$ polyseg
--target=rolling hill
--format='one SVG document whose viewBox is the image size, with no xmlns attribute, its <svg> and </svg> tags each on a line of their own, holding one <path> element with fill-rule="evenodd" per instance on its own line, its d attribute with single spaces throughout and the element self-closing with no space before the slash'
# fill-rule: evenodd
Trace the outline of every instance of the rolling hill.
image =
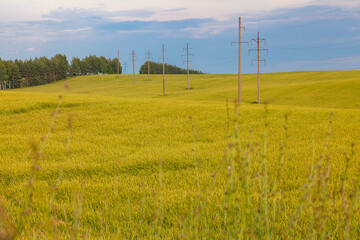
<svg viewBox="0 0 360 240">
<path fill-rule="evenodd" d="M 261 100 L 274 105 L 338 108 L 345 108 L 360 109 L 360 103 L 359 99 L 360 93 L 360 71 L 330 71 L 326 72 L 298 72 L 261 74 Z M 136 75 L 136 84 L 133 85 L 132 75 L 94 75 L 71 78 L 66 80 L 71 88 L 71 93 L 78 94 L 87 94 L 119 97 L 142 98 L 161 98 L 162 90 L 162 75 L 151 75 L 151 81 L 147 81 L 147 76 L 140 75 Z M 208 75 L 191 75 L 190 85 L 193 89 L 187 91 L 186 75 L 170 75 L 166 77 L 166 87 L 167 99 L 218 102 L 222 103 L 227 99 L 231 100 L 237 97 L 237 75 Z M 243 99 L 244 103 L 252 103 L 257 101 L 257 75 L 248 75 L 243 75 L 242 88 Z M 20 89 L 17 91 L 59 93 L 64 92 L 64 82 L 60 81 L 52 84 L 24 89 Z"/>
<path fill-rule="evenodd" d="M 186 75 L 167 76 L 167 96 L 162 96 L 162 76 L 153 76 L 149 82 L 146 76 L 137 75 L 135 86 L 130 75 L 98 75 L 77 77 L 66 80 L 71 90 L 67 91 L 63 81 L 41 86 L 0 92 L 0 120 L 0 236 L 5 232 L 10 236 L 17 235 L 22 239 L 39 238 L 142 239 L 186 238 L 190 239 L 231 238 L 240 234 L 258 239 L 285 234 L 288 238 L 305 239 L 326 235 L 332 238 L 345 235 L 356 240 L 358 236 L 360 210 L 359 197 L 360 141 L 360 71 L 337 72 L 303 72 L 262 74 L 262 98 L 270 104 L 252 104 L 257 98 L 256 75 L 243 75 L 243 104 L 238 108 L 230 101 L 236 97 L 237 81 L 236 75 L 191 75 L 191 90 L 186 90 Z"/>
</svg>

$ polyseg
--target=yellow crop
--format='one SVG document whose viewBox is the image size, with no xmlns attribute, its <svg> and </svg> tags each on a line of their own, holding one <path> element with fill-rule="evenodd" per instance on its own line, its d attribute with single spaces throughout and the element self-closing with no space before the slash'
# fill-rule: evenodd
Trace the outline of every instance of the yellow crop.
<svg viewBox="0 0 360 240">
<path fill-rule="evenodd" d="M 136 85 L 132 85 L 131 76 L 91 76 L 69 79 L 70 93 L 63 90 L 63 82 L 14 91 L 0 91 L 0 121 L 0 237 L 38 238 L 139 239 L 233 239 L 237 238 L 264 239 L 288 238 L 293 239 L 355 239 L 359 237 L 360 144 L 359 71 L 348 72 L 288 73 L 263 75 L 263 100 L 269 100 L 269 105 L 249 104 L 256 99 L 255 76 L 247 74 L 244 81 L 244 103 L 237 108 L 232 100 L 236 95 L 236 75 L 213 75 L 191 76 L 192 90 L 186 90 L 186 78 L 180 75 L 168 76 L 167 96 L 161 96 L 161 76 L 156 76 L 149 82 L 138 75 Z"/>
</svg>

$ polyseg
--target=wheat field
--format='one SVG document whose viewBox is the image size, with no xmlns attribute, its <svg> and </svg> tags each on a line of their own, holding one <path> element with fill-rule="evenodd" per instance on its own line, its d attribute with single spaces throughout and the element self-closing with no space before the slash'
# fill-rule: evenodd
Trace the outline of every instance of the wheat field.
<svg viewBox="0 0 360 240">
<path fill-rule="evenodd" d="M 162 76 L 154 75 L 149 82 L 146 76 L 137 75 L 135 86 L 130 75 L 99 75 L 75 77 L 61 82 L 30 88 L 0 92 L 0 120 L 0 239 L 77 239 L 81 238 L 92 239 L 289 239 L 358 239 L 360 232 L 359 190 L 360 184 L 360 71 L 345 71 L 341 72 L 302 72 L 262 74 L 262 97 L 264 104 L 257 104 L 256 75 L 243 75 L 243 103 L 239 106 L 232 101 L 237 95 L 237 75 L 197 75 L 190 78 L 192 89 L 186 91 L 186 75 L 166 75 L 166 96 L 162 96 Z"/>
</svg>

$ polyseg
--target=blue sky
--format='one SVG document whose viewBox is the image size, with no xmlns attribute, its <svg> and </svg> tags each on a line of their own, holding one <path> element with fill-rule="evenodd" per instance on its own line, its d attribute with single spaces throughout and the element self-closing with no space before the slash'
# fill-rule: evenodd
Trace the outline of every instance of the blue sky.
<svg viewBox="0 0 360 240">
<path fill-rule="evenodd" d="M 150 49 L 153 61 L 158 61 L 161 55 L 161 45 L 165 43 L 167 62 L 184 68 L 182 56 L 187 41 L 192 49 L 191 68 L 198 69 L 208 73 L 237 73 L 237 47 L 231 47 L 231 41 L 237 41 L 238 31 L 238 16 L 242 16 L 243 24 L 247 29 L 242 35 L 244 41 L 251 41 L 259 30 L 261 38 L 266 38 L 267 42 L 261 47 L 269 49 L 269 55 L 261 54 L 267 62 L 262 68 L 262 72 L 300 71 L 319 70 L 341 70 L 360 69 L 360 1 L 356 0 L 286 0 L 261 0 L 245 1 L 241 0 L 205 1 L 201 0 L 193 1 L 155 0 L 151 1 L 135 0 L 130 2 L 110 0 L 101 1 L 91 0 L 64 0 L 60 2 L 53 0 L 15 0 L 0 3 L 0 58 L 5 59 L 25 59 L 43 56 L 51 57 L 57 53 L 67 54 L 69 62 L 73 56 L 84 57 L 91 54 L 115 58 L 119 49 L 122 65 L 126 62 L 131 67 L 130 54 L 133 49 L 136 53 L 136 69 L 145 61 L 145 53 Z M 255 55 L 248 55 L 248 50 L 256 47 L 243 44 L 242 71 L 249 74 L 257 70 L 256 65 L 251 65 L 251 60 Z"/>
</svg>

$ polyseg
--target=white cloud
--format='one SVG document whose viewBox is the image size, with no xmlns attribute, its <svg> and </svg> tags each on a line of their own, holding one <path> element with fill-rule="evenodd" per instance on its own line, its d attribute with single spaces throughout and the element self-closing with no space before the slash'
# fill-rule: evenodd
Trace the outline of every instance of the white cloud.
<svg viewBox="0 0 360 240">
<path fill-rule="evenodd" d="M 32 52 L 36 50 L 35 48 L 31 47 L 29 48 L 27 48 L 26 51 L 28 52 Z"/>
<path fill-rule="evenodd" d="M 214 18 L 218 20 L 224 20 L 229 19 L 229 16 L 244 14 L 248 15 L 269 12 L 277 9 L 286 8 L 296 8 L 311 5 L 324 5 L 335 6 L 345 8 L 360 8 L 360 0 L 250 0 L 252 1 L 244 0 L 184 0 L 170 0 L 164 3 L 164 0 L 134 0 L 130 1 L 108 0 L 101 1 L 101 3 L 97 0 L 64 0 L 60 1 L 56 0 L 13 0 L 11 1 L 0 1 L 0 21 L 7 22 L 37 20 L 43 19 L 43 16 L 54 10 L 59 8 L 76 9 L 93 9 L 99 11 L 111 12 L 142 11 L 146 10 L 155 12 L 155 14 L 146 15 L 146 13 L 138 15 L 134 18 L 141 20 L 156 20 L 160 21 L 177 20 L 188 18 Z"/>
<path fill-rule="evenodd" d="M 137 34 L 152 33 L 163 33 L 167 30 L 147 30 L 143 29 L 145 30 L 120 30 L 116 31 L 117 33 L 122 34 Z"/>
<path fill-rule="evenodd" d="M 63 31 L 61 32 L 68 33 L 75 33 L 84 32 L 92 30 L 92 28 L 90 27 L 86 27 L 84 28 L 68 29 L 61 30 Z"/>
<path fill-rule="evenodd" d="M 360 8 L 360 2 L 357 0 L 313 0 L 312 4 L 313 3 L 315 5 L 324 5 L 335 6 L 343 8 Z"/>
<path fill-rule="evenodd" d="M 183 36 L 185 35 L 191 38 L 198 39 L 204 38 L 208 38 L 209 36 L 213 36 L 221 33 L 226 30 L 234 28 L 234 25 L 230 23 L 226 22 L 219 22 L 213 21 L 215 22 L 204 23 L 199 26 L 195 27 L 190 27 L 184 28 L 179 31 L 179 36 Z"/>
</svg>

